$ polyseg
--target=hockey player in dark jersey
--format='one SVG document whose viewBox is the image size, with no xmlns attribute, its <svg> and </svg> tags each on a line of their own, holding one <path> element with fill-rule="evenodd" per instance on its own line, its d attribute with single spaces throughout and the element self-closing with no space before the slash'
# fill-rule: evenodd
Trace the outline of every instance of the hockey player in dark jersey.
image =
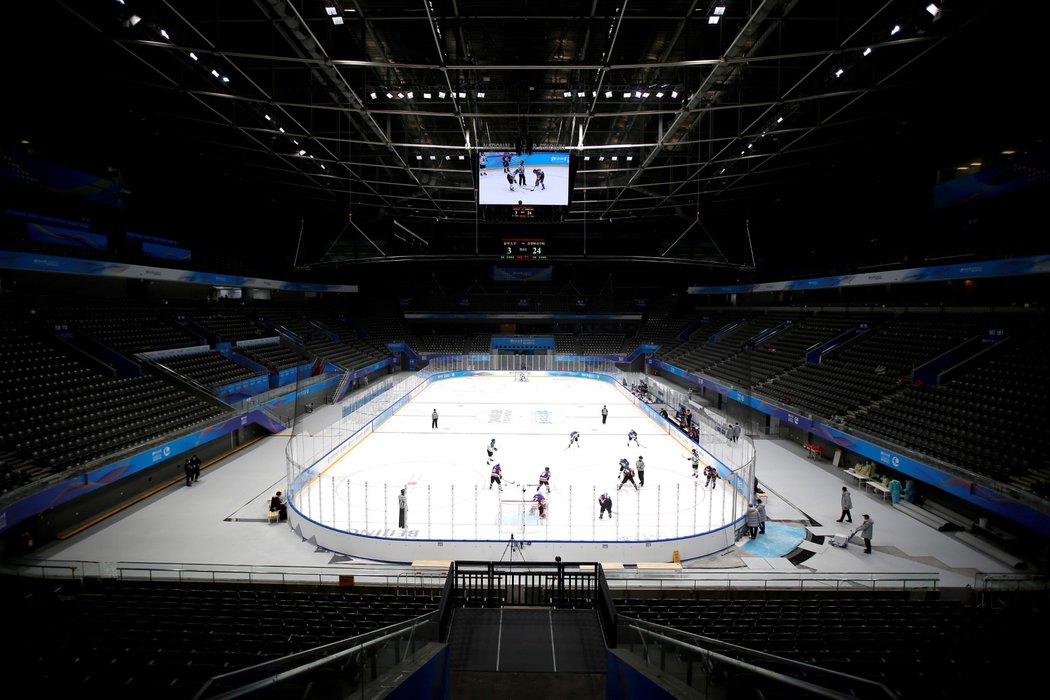
<svg viewBox="0 0 1050 700">
<path fill-rule="evenodd" d="M 620 472 L 622 476 L 621 483 L 618 485 L 617 490 L 621 489 L 623 485 L 629 481 L 636 490 L 638 490 L 638 486 L 634 480 L 634 470 L 631 468 L 628 460 L 624 458 L 620 460 Z"/>
<path fill-rule="evenodd" d="M 537 492 L 532 499 L 536 504 L 538 512 L 540 518 L 546 518 L 547 501 L 545 496 L 541 493 Z"/>
<path fill-rule="evenodd" d="M 627 438 L 627 445 L 630 446 L 631 441 L 634 441 L 636 445 L 640 447 L 640 443 L 638 441 L 638 433 L 633 429 L 629 431 Z"/>
<path fill-rule="evenodd" d="M 600 506 L 600 510 L 599 519 L 602 519 L 605 513 L 607 512 L 611 520 L 613 516 L 612 506 L 613 508 L 613 500 L 607 493 L 603 493 L 598 499 Z"/>
<path fill-rule="evenodd" d="M 537 489 L 538 493 L 542 487 L 546 486 L 547 493 L 550 493 L 549 481 L 551 473 L 549 467 L 545 467 L 543 471 L 539 476 L 539 483 Z"/>
<path fill-rule="evenodd" d="M 538 188 L 545 190 L 544 180 L 545 176 L 544 172 L 541 168 L 536 168 L 532 171 L 535 176 L 535 183 L 533 189 Z"/>
<path fill-rule="evenodd" d="M 489 489 L 491 490 L 493 483 L 497 486 L 500 492 L 503 491 L 501 482 L 502 472 L 500 464 L 496 462 L 491 469 L 490 482 Z"/>
<path fill-rule="evenodd" d="M 570 442 L 567 448 L 572 446 L 575 443 L 578 448 L 579 446 L 579 437 L 580 435 L 578 431 L 572 431 L 570 434 Z"/>
</svg>

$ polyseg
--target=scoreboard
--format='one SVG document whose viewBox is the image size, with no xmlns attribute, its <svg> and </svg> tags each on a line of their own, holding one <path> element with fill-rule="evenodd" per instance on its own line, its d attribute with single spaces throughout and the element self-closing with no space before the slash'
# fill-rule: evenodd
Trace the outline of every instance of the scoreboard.
<svg viewBox="0 0 1050 700">
<path fill-rule="evenodd" d="M 501 248 L 499 256 L 500 260 L 512 260 L 525 261 L 546 259 L 546 250 L 545 239 L 533 237 L 529 238 L 501 238 Z"/>
<path fill-rule="evenodd" d="M 536 213 L 533 206 L 519 204 L 511 206 L 511 218 L 514 220 L 531 220 L 536 218 Z"/>
</svg>

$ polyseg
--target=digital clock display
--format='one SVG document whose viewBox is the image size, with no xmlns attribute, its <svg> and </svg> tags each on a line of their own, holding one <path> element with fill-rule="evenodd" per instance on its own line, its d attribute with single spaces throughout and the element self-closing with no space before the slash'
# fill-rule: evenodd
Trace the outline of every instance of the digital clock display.
<svg viewBox="0 0 1050 700">
<path fill-rule="evenodd" d="M 501 243 L 500 260 L 541 260 L 546 259 L 546 247 L 544 239 L 536 238 L 502 238 Z"/>
</svg>

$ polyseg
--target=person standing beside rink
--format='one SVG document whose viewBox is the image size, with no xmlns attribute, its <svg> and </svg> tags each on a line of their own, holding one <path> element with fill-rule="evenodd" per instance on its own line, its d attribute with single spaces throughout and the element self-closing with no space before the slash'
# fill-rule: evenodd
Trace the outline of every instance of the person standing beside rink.
<svg viewBox="0 0 1050 700">
<path fill-rule="evenodd" d="M 608 414 L 608 410 L 606 405 L 603 405 L 601 412 L 602 419 L 602 423 L 605 424 L 607 419 Z"/>
<path fill-rule="evenodd" d="M 864 553 L 871 554 L 871 543 L 874 521 L 870 518 L 869 514 L 862 514 L 863 520 L 861 524 L 851 533 L 850 537 L 858 533 L 864 541 L 865 545 Z"/>
<path fill-rule="evenodd" d="M 852 523 L 851 511 L 852 505 L 851 496 L 846 486 L 842 486 L 841 507 L 842 511 L 839 518 L 835 522 L 842 522 L 845 520 Z"/>
<path fill-rule="evenodd" d="M 405 489 L 401 489 L 398 499 L 399 507 L 399 528 L 402 529 L 406 528 L 407 512 L 407 498 Z"/>
<path fill-rule="evenodd" d="M 755 539 L 757 538 L 759 527 L 761 523 L 760 515 L 754 504 L 750 504 L 746 514 L 746 524 L 750 538 Z"/>
<path fill-rule="evenodd" d="M 644 488 L 644 474 L 645 464 L 642 456 L 640 455 L 637 460 L 635 465 L 636 469 L 639 479 L 639 486 Z"/>
<path fill-rule="evenodd" d="M 432 412 L 432 429 L 438 428 L 438 413 L 435 407 Z"/>
</svg>

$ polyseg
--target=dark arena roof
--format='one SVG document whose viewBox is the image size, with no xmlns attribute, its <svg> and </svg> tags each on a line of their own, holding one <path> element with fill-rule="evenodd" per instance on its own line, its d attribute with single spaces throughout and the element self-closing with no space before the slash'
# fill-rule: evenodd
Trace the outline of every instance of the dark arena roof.
<svg viewBox="0 0 1050 700">
<path fill-rule="evenodd" d="M 1044 112 L 1036 108 L 1042 4 L 945 0 L 934 12 L 921 0 L 611 1 L 337 0 L 186 2 L 44 1 L 10 4 L 3 25 L 6 102 L 2 131 L 7 159 L 34 155 L 113 180 L 120 185 L 119 210 L 91 215 L 116 227 L 172 237 L 217 268 L 220 252 L 272 277 L 339 282 L 388 281 L 389 268 L 372 263 L 412 259 L 428 273 L 492 264 L 504 238 L 544 238 L 558 280 L 602 279 L 621 269 L 672 284 L 724 284 L 1045 253 L 1045 237 L 1033 236 L 1028 213 L 1045 188 Z M 569 203 L 515 212 L 510 205 L 477 205 L 478 152 L 569 152 Z M 444 284 L 471 278 L 456 272 Z"/>
</svg>

